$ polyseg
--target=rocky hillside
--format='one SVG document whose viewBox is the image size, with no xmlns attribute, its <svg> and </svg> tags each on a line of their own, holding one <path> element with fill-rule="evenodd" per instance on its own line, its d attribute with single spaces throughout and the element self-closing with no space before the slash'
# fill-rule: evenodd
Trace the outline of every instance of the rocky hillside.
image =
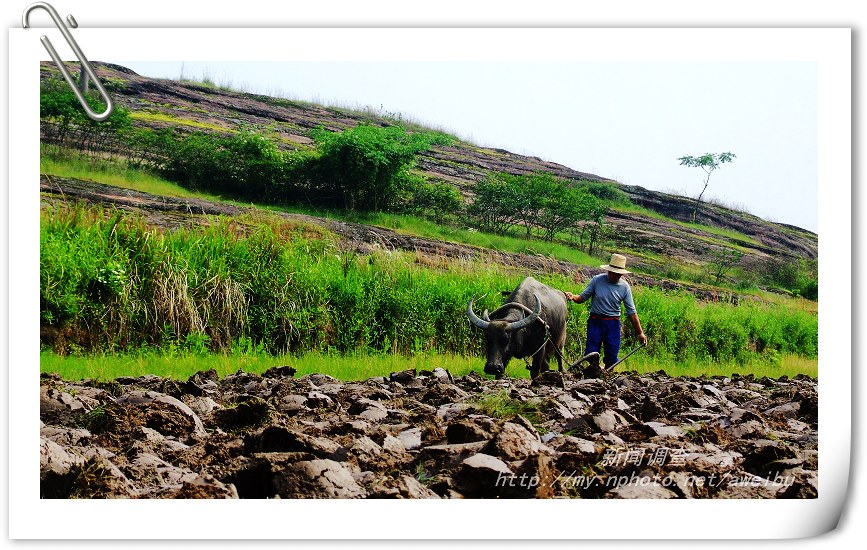
<svg viewBox="0 0 867 550">
<path fill-rule="evenodd" d="M 203 84 L 146 78 L 120 66 L 96 63 L 96 70 L 110 90 L 117 104 L 130 110 L 135 124 L 153 127 L 168 126 L 196 131 L 230 133 L 242 128 L 268 128 L 286 150 L 311 146 L 310 130 L 319 127 L 338 131 L 365 122 L 385 125 L 395 122 L 366 112 L 355 112 L 303 102 L 226 90 Z M 751 215 L 712 205 L 702 208 L 698 220 L 701 224 L 737 233 L 725 234 L 688 225 L 693 205 L 692 200 L 623 184 L 622 189 L 635 204 L 661 216 L 616 210 L 611 211 L 606 221 L 615 229 L 612 248 L 629 255 L 635 267 L 663 267 L 674 258 L 678 264 L 699 266 L 711 260 L 715 250 L 736 249 L 744 254 L 741 264 L 748 269 L 765 265 L 769 258 L 780 260 L 795 258 L 817 259 L 817 235 L 804 229 L 766 221 Z M 522 175 L 542 170 L 570 180 L 613 181 L 603 176 L 587 173 L 555 163 L 498 149 L 486 148 L 463 142 L 449 146 L 436 145 L 418 159 L 416 169 L 430 178 L 455 184 L 468 198 L 472 195 L 474 184 L 493 171 Z M 57 73 L 52 63 L 42 64 L 43 78 Z"/>
</svg>

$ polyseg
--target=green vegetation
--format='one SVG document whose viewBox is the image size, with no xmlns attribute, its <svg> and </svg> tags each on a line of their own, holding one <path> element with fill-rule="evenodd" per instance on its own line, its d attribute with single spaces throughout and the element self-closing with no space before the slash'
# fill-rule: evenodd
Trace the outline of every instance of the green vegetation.
<svg viewBox="0 0 867 550">
<path fill-rule="evenodd" d="M 306 157 L 304 171 L 308 179 L 315 183 L 332 204 L 351 211 L 370 211 L 391 210 L 396 206 L 398 196 L 407 186 L 408 171 L 412 166 L 416 153 L 429 149 L 433 143 L 442 140 L 442 134 L 409 134 L 400 126 L 379 127 L 370 125 L 359 125 L 343 132 L 314 131 L 312 135 L 317 144 L 317 155 Z"/>
<path fill-rule="evenodd" d="M 509 390 L 505 389 L 495 393 L 488 393 L 480 396 L 474 405 L 484 414 L 494 418 L 507 419 L 511 419 L 518 415 L 523 416 L 535 426 L 540 426 L 542 423 L 542 418 L 541 411 L 544 405 L 544 399 L 538 398 L 523 400 L 513 398 L 510 394 Z"/>
<path fill-rule="evenodd" d="M 568 230 L 574 231 L 582 248 L 585 243 L 588 253 L 592 254 L 604 233 L 603 224 L 606 207 L 603 201 L 614 202 L 619 199 L 609 187 L 599 184 L 593 185 L 588 182 L 576 185 L 544 173 L 522 176 L 501 173 L 491 175 L 488 180 L 477 183 L 474 189 L 475 199 L 466 211 L 475 226 L 481 230 L 498 234 L 508 234 L 514 228 L 523 227 L 529 238 L 534 228 L 540 230 L 544 241 L 552 242 L 558 233 Z"/>
<path fill-rule="evenodd" d="M 163 113 L 142 111 L 130 113 L 130 117 L 134 120 L 148 122 L 155 122 L 168 123 L 174 125 L 179 125 L 188 126 L 194 128 L 222 132 L 232 132 L 235 130 L 218 125 L 199 121 L 191 119 Z"/>
<path fill-rule="evenodd" d="M 216 196 L 190 190 L 147 171 L 130 167 L 126 163 L 97 159 L 81 155 L 53 146 L 43 145 L 41 149 L 40 166 L 40 173 L 45 175 L 93 181 L 122 188 L 131 189 L 156 195 L 183 198 L 196 198 L 208 200 L 219 200 Z"/>
<path fill-rule="evenodd" d="M 61 354 L 148 353 L 171 356 L 248 355 L 398 355 L 407 357 L 444 354 L 453 356 L 482 357 L 483 340 L 466 320 L 465 305 L 476 294 L 479 309 L 499 307 L 502 290 L 510 290 L 523 278 L 492 266 L 443 261 L 433 266 L 418 262 L 409 254 L 385 253 L 363 256 L 338 249 L 335 239 L 319 227 L 290 222 L 271 214 L 212 220 L 209 227 L 161 233 L 120 212 L 78 207 L 43 211 L 41 226 L 41 314 L 45 344 Z M 644 354 L 665 365 L 695 362 L 736 365 L 778 365 L 784 355 L 818 356 L 817 316 L 786 305 L 697 303 L 692 295 L 636 287 L 636 303 L 650 341 Z M 567 357 L 579 356 L 586 327 L 586 309 L 573 305 L 568 325 Z M 584 286 L 565 277 L 550 275 L 539 278 L 555 288 L 574 289 Z M 635 345 L 630 331 L 624 342 L 624 350 Z M 511 367 L 523 371 L 519 361 Z"/>
<path fill-rule="evenodd" d="M 202 132 L 159 131 L 141 130 L 129 144 L 136 151 L 149 150 L 146 166 L 169 180 L 190 189 L 262 204 L 283 205 L 304 204 L 308 206 L 356 212 L 381 211 L 424 211 L 442 220 L 446 211 L 453 210 L 459 200 L 456 190 L 444 190 L 442 186 L 410 173 L 416 154 L 443 139 L 441 134 L 407 133 L 401 126 L 381 127 L 360 125 L 342 132 L 314 131 L 315 150 L 281 151 L 277 140 L 264 134 L 245 130 L 226 136 Z"/>
<path fill-rule="evenodd" d="M 767 264 L 764 275 L 764 279 L 771 282 L 773 287 L 787 290 L 794 296 L 800 296 L 813 301 L 818 301 L 818 268 L 817 261 L 808 261 L 798 258 L 784 260 L 772 260 Z"/>
<path fill-rule="evenodd" d="M 324 373 L 346 381 L 359 381 L 378 376 L 388 377 L 390 373 L 409 369 L 428 370 L 438 367 L 446 368 L 455 376 L 462 376 L 480 370 L 483 360 L 478 357 L 446 354 L 420 354 L 409 356 L 398 354 L 345 354 L 313 352 L 302 355 L 281 354 L 273 355 L 258 351 L 231 350 L 225 353 L 196 353 L 179 350 L 171 353 L 152 349 L 126 353 L 104 353 L 69 355 L 60 355 L 52 351 L 43 351 L 40 355 L 41 372 L 58 372 L 67 380 L 90 378 L 108 381 L 121 376 L 139 376 L 150 374 L 184 380 L 198 371 L 213 369 L 222 377 L 240 370 L 260 374 L 273 366 L 288 365 L 298 370 L 296 376 L 315 373 Z M 509 375 L 517 377 L 529 377 L 529 371 L 516 363 L 509 368 Z"/>
<path fill-rule="evenodd" d="M 246 338 L 274 353 L 318 351 L 362 351 L 413 353 L 427 351 L 450 352 L 479 351 L 468 323 L 457 323 L 470 296 L 513 285 L 493 269 L 467 280 L 466 273 L 440 273 L 409 264 L 402 255 L 361 256 L 339 250 L 333 238 L 317 227 L 288 222 L 276 217 L 233 220 L 214 219 L 212 227 L 161 234 L 149 229 L 140 221 L 115 212 L 78 208 L 43 211 L 40 266 L 43 324 L 80 336 L 66 340 L 85 349 L 123 350 L 147 346 L 223 350 Z M 490 297 L 482 305 L 492 309 L 498 304 Z"/>
<path fill-rule="evenodd" d="M 635 295 L 636 305 L 640 313 L 643 327 L 649 338 L 645 354 L 659 362 L 674 364 L 686 364 L 692 361 L 710 363 L 729 362 L 745 366 L 762 362 L 768 365 L 779 366 L 783 355 L 790 354 L 813 358 L 818 356 L 818 320 L 815 314 L 795 308 L 759 303 L 743 303 L 737 306 L 720 303 L 696 303 L 693 296 L 683 293 L 668 293 L 652 289 L 644 289 Z M 626 342 L 624 346 L 631 347 L 635 344 Z"/>
<path fill-rule="evenodd" d="M 79 150 L 93 153 L 113 150 L 112 143 L 118 136 L 131 129 L 131 117 L 129 111 L 118 105 L 114 107 L 112 113 L 106 120 L 99 122 L 90 119 L 82 108 L 76 96 L 62 78 L 43 80 L 40 98 L 40 119 L 48 123 L 44 125 L 44 139 L 48 142 L 74 144 Z M 96 94 L 92 94 L 85 97 L 90 107 L 100 113 L 104 107 Z"/>
</svg>

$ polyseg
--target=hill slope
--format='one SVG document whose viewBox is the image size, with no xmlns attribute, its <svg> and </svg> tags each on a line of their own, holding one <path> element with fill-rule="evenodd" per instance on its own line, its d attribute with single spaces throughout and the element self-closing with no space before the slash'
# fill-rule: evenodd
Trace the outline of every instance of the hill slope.
<svg viewBox="0 0 867 550">
<path fill-rule="evenodd" d="M 699 213 L 698 224 L 688 224 L 694 204 L 691 199 L 631 186 L 617 184 L 639 208 L 610 210 L 605 220 L 614 230 L 607 250 L 626 253 L 637 269 L 660 273 L 673 263 L 697 269 L 713 260 L 713 255 L 720 250 L 737 250 L 743 254 L 740 264 L 744 270 L 760 270 L 770 262 L 783 262 L 798 258 L 814 261 L 818 255 L 818 235 L 803 229 L 766 221 L 755 216 L 714 205 L 705 205 Z M 95 70 L 108 83 L 117 104 L 129 109 L 135 124 L 154 128 L 165 127 L 230 134 L 242 128 L 267 128 L 285 150 L 311 147 L 310 131 L 319 127 L 337 131 L 363 123 L 387 125 L 396 121 L 364 112 L 355 112 L 303 102 L 226 90 L 205 84 L 146 78 L 120 66 L 98 63 Z M 431 150 L 420 155 L 415 169 L 429 178 L 454 184 L 468 198 L 472 197 L 474 184 L 493 172 L 523 174 L 544 171 L 569 180 L 613 182 L 607 178 L 536 158 L 462 142 L 450 146 L 434 145 Z M 52 63 L 42 63 L 43 78 L 57 73 Z"/>
</svg>

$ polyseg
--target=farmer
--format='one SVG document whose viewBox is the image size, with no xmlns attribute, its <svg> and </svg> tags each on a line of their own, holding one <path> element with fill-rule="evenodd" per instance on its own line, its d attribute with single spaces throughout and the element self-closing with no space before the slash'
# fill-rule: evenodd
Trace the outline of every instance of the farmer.
<svg viewBox="0 0 867 550">
<path fill-rule="evenodd" d="M 608 272 L 593 277 L 584 291 L 577 295 L 565 291 L 566 299 L 579 304 L 591 298 L 590 315 L 587 326 L 587 340 L 585 354 L 582 360 L 588 361 L 588 367 L 584 369 L 584 376 L 588 378 L 598 378 L 601 373 L 599 366 L 599 348 L 604 345 L 604 364 L 607 369 L 617 362 L 621 338 L 621 327 L 620 322 L 621 304 L 625 303 L 625 309 L 639 340 L 642 345 L 646 344 L 647 338 L 642 329 L 633 298 L 630 286 L 626 280 L 621 280 L 622 275 L 632 273 L 626 270 L 626 257 L 619 254 L 612 254 L 610 264 L 599 266 Z"/>
</svg>

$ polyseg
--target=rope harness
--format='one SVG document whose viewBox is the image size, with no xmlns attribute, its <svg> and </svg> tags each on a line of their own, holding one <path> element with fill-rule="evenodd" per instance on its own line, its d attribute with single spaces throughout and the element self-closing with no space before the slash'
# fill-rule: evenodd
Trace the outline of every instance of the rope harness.
<svg viewBox="0 0 867 550">
<path fill-rule="evenodd" d="M 531 365 L 530 361 L 527 357 L 533 357 L 542 350 L 547 344 L 550 340 L 550 328 L 548 324 L 540 318 L 537 318 L 537 320 L 543 323 L 545 331 L 545 338 L 541 346 L 533 353 L 523 358 L 525 362 L 526 367 L 529 371 L 531 369 Z M 558 354 L 559 354 L 559 350 L 556 350 Z"/>
<path fill-rule="evenodd" d="M 527 369 L 531 371 L 531 358 L 544 349 L 547 344 L 551 341 L 550 327 L 547 322 L 540 317 L 536 320 L 544 325 L 545 337 L 540 347 L 533 353 L 523 357 Z M 566 365 L 568 370 L 573 368 L 578 364 L 569 364 L 568 362 L 559 348 L 555 346 L 554 351 L 562 363 Z M 525 318 L 527 309 L 521 304 L 515 302 L 511 302 L 501 307 L 512 306 L 522 311 L 523 318 Z"/>
</svg>

